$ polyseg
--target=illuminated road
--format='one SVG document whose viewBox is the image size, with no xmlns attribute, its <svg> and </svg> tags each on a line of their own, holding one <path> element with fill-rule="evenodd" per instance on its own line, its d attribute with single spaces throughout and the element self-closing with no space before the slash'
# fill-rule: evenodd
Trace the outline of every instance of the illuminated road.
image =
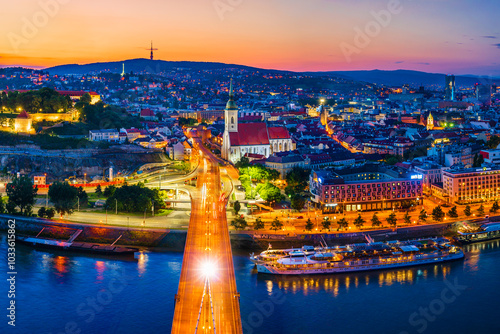
<svg viewBox="0 0 500 334">
<path fill-rule="evenodd" d="M 228 194 L 221 191 L 221 179 L 218 160 L 202 146 L 199 140 L 195 140 L 195 148 L 202 151 L 197 184 L 197 191 L 192 193 L 192 211 L 184 253 L 182 268 L 173 320 L 172 333 L 242 333 L 242 329 L 239 305 L 239 296 L 237 292 L 234 271 L 233 261 L 226 216 L 226 205 Z"/>
</svg>

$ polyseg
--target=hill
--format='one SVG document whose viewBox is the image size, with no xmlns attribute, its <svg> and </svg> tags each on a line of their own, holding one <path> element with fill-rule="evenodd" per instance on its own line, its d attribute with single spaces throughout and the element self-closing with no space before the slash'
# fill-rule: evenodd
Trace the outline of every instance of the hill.
<svg viewBox="0 0 500 334">
<path fill-rule="evenodd" d="M 51 74 L 56 74 L 60 75 L 69 74 L 85 74 L 105 72 L 116 73 L 121 73 L 123 64 L 125 64 L 125 70 L 128 74 L 132 71 L 135 73 L 145 72 L 154 73 L 179 69 L 202 70 L 231 69 L 244 69 L 248 70 L 278 73 L 294 73 L 291 71 L 285 71 L 269 69 L 264 69 L 242 65 L 211 62 L 171 61 L 140 59 L 131 59 L 123 61 L 95 63 L 81 65 L 75 64 L 62 65 L 44 69 Z M 301 74 L 316 76 L 333 76 L 359 82 L 373 83 L 390 86 L 401 86 L 405 84 L 409 84 L 414 87 L 418 87 L 421 85 L 428 87 L 443 88 L 445 81 L 445 74 L 431 73 L 409 70 L 395 70 L 391 71 L 383 70 L 366 70 L 364 71 L 334 71 L 312 72 L 301 72 Z M 472 76 L 456 76 L 456 84 L 458 87 L 465 86 L 469 87 L 479 82 L 483 83 L 496 81 L 499 82 L 500 78 L 488 78 Z"/>
<path fill-rule="evenodd" d="M 342 77 L 354 80 L 379 84 L 390 86 L 401 86 L 405 84 L 409 84 L 414 87 L 425 86 L 438 86 L 443 87 L 445 83 L 445 74 L 421 72 L 420 71 L 404 70 L 396 70 L 392 71 L 380 70 L 368 70 L 366 71 L 340 71 L 318 72 L 310 72 L 310 74 L 317 75 L 331 75 L 339 77 Z M 485 78 L 477 76 L 456 76 L 456 83 L 457 87 L 466 86 L 471 86 L 477 83 L 484 83 L 495 79 L 492 78 Z"/>
<path fill-rule="evenodd" d="M 51 74 L 56 74 L 60 75 L 67 74 L 82 74 L 106 72 L 117 73 L 121 73 L 122 71 L 123 64 L 125 64 L 125 70 L 128 74 L 132 71 L 135 73 L 145 72 L 154 73 L 179 69 L 204 70 L 223 69 L 233 68 L 236 69 L 261 70 L 262 69 L 241 65 L 230 64 L 211 62 L 174 61 L 170 61 L 143 59 L 140 59 L 132 59 L 123 61 L 95 63 L 81 65 L 75 64 L 70 64 L 57 66 L 45 69 L 47 71 Z M 265 70 L 271 72 L 280 72 L 282 71 L 269 70 Z"/>
</svg>

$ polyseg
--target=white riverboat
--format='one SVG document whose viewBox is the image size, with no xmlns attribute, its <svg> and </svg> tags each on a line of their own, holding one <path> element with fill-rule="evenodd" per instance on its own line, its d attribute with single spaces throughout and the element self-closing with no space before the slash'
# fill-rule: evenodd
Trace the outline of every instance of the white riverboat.
<svg viewBox="0 0 500 334">
<path fill-rule="evenodd" d="M 430 238 L 417 240 L 401 241 L 375 242 L 349 245 L 338 247 L 316 247 L 313 254 L 307 254 L 300 249 L 290 250 L 283 250 L 268 260 L 263 260 L 260 256 L 255 262 L 259 273 L 286 275 L 325 274 L 385 269 L 436 263 L 460 259 L 464 257 L 462 249 L 450 243 L 448 239 L 442 238 Z"/>
</svg>

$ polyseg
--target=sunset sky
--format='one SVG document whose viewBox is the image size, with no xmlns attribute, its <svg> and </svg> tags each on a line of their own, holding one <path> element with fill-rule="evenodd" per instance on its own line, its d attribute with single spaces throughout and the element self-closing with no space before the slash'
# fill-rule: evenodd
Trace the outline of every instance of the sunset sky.
<svg viewBox="0 0 500 334">
<path fill-rule="evenodd" d="M 0 65 L 5 66 L 17 65 L 47 67 L 61 64 L 112 61 L 149 57 L 148 47 L 151 39 L 158 49 L 154 58 L 165 60 L 213 61 L 269 68 L 303 71 L 310 70 L 412 69 L 430 72 L 462 74 L 500 75 L 500 0 L 400 0 L 401 11 L 392 15 L 384 28 L 376 22 L 372 13 L 387 9 L 391 0 L 143 0 L 16 0 L 3 4 L 0 25 Z M 378 27 L 366 45 L 355 45 L 356 28 Z M 356 53 L 352 53 L 349 60 L 343 53 L 341 46 L 356 47 Z M 33 24 L 38 25 L 33 32 Z"/>
</svg>

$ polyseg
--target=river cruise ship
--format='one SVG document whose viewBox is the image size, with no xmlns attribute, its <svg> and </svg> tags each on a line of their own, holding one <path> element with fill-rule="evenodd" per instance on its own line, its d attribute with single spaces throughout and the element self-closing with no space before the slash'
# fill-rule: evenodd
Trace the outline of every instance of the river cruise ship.
<svg viewBox="0 0 500 334">
<path fill-rule="evenodd" d="M 416 240 L 379 242 L 364 243 L 333 247 L 307 247 L 307 252 L 305 248 L 278 251 L 274 249 L 270 258 L 269 250 L 251 258 L 256 265 L 259 273 L 287 275 L 320 274 L 325 274 L 385 269 L 436 263 L 460 259 L 464 257 L 462 249 L 450 243 L 449 239 L 441 238 L 429 238 Z"/>
</svg>

